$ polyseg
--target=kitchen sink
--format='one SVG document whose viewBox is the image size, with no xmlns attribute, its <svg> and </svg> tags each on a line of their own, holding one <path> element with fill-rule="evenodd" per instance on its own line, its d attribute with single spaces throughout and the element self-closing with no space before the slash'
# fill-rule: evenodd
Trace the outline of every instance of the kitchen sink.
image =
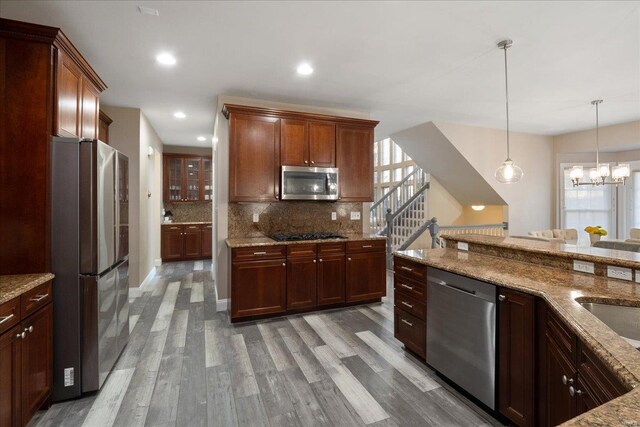
<svg viewBox="0 0 640 427">
<path fill-rule="evenodd" d="M 598 303 L 580 302 L 580 304 L 636 348 L 640 349 L 640 307 L 635 307 Z"/>
</svg>

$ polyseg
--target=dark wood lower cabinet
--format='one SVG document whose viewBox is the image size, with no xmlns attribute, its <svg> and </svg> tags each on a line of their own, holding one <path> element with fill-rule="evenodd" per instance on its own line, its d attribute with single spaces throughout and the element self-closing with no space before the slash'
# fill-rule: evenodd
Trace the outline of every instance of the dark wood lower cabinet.
<svg viewBox="0 0 640 427">
<path fill-rule="evenodd" d="M 184 244 L 184 258 L 197 258 L 202 256 L 202 233 L 201 228 L 198 224 L 193 226 L 184 226 L 184 232 L 183 236 Z"/>
<path fill-rule="evenodd" d="M 212 256 L 212 225 L 203 225 L 201 230 L 202 250 L 202 256 L 208 258 Z"/>
<path fill-rule="evenodd" d="M 340 304 L 345 302 L 345 262 L 346 260 L 345 255 L 321 255 L 318 259 L 317 282 L 317 300 L 318 306 L 323 306 L 327 305 Z"/>
<path fill-rule="evenodd" d="M 424 359 L 426 356 L 426 325 L 424 321 L 414 316 L 409 314 L 403 310 L 395 309 L 394 316 L 394 335 L 398 340 L 402 341 L 406 348 L 412 351 Z"/>
<path fill-rule="evenodd" d="M 293 310 L 311 308 L 317 306 L 317 261 L 315 257 L 303 257 L 301 258 L 289 258 L 287 261 L 287 310 Z"/>
<path fill-rule="evenodd" d="M 386 294 L 386 252 L 366 252 L 364 253 L 347 253 L 346 272 L 346 287 L 347 293 L 346 298 L 347 302 L 353 302 L 379 299 Z"/>
<path fill-rule="evenodd" d="M 287 292 L 286 285 L 286 258 L 281 259 L 237 262 L 232 263 L 231 278 L 231 310 L 230 315 L 231 319 L 284 313 L 286 309 Z"/>
<path fill-rule="evenodd" d="M 21 405 L 21 341 L 20 334 L 22 330 L 19 325 L 0 336 L 0 426 L 20 426 L 22 420 Z"/>
<path fill-rule="evenodd" d="M 188 225 L 176 224 L 163 224 L 161 227 L 161 256 L 163 261 L 169 261 L 188 260 L 208 258 L 212 257 L 212 229 L 211 225 L 203 224 Z"/>
<path fill-rule="evenodd" d="M 498 323 L 498 392 L 499 412 L 519 426 L 534 426 L 534 407 L 535 385 L 534 369 L 535 357 L 535 297 L 530 295 L 508 289 L 499 288 Z"/>
<path fill-rule="evenodd" d="M 182 259 L 183 255 L 183 246 L 182 226 L 163 226 L 161 236 L 161 246 L 162 260 L 169 261 Z"/>
</svg>

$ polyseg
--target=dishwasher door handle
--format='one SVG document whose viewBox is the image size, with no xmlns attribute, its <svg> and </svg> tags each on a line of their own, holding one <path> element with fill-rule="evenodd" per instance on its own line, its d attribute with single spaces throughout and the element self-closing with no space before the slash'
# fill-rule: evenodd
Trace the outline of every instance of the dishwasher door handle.
<svg viewBox="0 0 640 427">
<path fill-rule="evenodd" d="M 447 283 L 444 281 L 438 279 L 430 278 L 427 280 L 430 281 L 435 284 L 453 289 L 457 291 L 463 292 L 470 295 L 475 296 L 477 291 L 473 290 L 469 290 Z"/>
</svg>

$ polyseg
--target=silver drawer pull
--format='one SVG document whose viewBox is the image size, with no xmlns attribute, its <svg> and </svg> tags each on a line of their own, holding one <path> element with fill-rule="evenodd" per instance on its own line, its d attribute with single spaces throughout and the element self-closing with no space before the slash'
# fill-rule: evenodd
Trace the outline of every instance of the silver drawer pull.
<svg viewBox="0 0 640 427">
<path fill-rule="evenodd" d="M 401 321 L 409 326 L 413 327 L 413 323 L 410 322 L 404 319 L 401 319 Z"/>
<path fill-rule="evenodd" d="M 34 297 L 30 298 L 30 301 L 37 302 L 38 302 L 46 298 L 50 294 L 46 293 L 48 294 L 41 295 L 37 295 Z"/>
<path fill-rule="evenodd" d="M 199 228 L 196 226 L 190 226 L 187 228 L 194 229 Z"/>
<path fill-rule="evenodd" d="M 402 304 L 410 308 L 412 308 L 415 306 L 404 301 L 401 301 Z"/>
<path fill-rule="evenodd" d="M 362 248 L 371 248 L 374 246 L 370 245 L 363 245 Z"/>
<path fill-rule="evenodd" d="M 399 267 L 402 269 L 410 272 L 413 271 L 413 268 L 411 268 L 404 266 Z"/>
<path fill-rule="evenodd" d="M 412 290 L 415 288 L 412 286 L 407 285 L 403 283 L 402 282 L 401 286 L 407 289 Z"/>
<path fill-rule="evenodd" d="M 0 325 L 8 321 L 14 317 L 14 314 L 10 314 L 10 315 L 0 318 Z"/>
<path fill-rule="evenodd" d="M 257 255 L 266 255 L 267 253 L 266 251 L 262 251 L 260 252 L 255 252 L 252 254 Z"/>
</svg>

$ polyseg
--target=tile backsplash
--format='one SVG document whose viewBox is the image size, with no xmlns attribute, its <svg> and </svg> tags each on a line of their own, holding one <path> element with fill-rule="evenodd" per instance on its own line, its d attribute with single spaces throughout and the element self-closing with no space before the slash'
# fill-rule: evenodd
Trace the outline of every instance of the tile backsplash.
<svg viewBox="0 0 640 427">
<path fill-rule="evenodd" d="M 362 220 L 350 220 L 350 212 L 362 212 L 363 203 L 354 203 L 302 201 L 287 201 L 285 202 L 261 203 L 230 203 L 228 213 L 228 238 L 249 237 L 258 237 L 276 233 L 309 232 L 362 233 Z M 259 222 L 253 223 L 253 213 L 259 214 Z M 334 222 L 331 218 L 331 212 L 337 212 L 337 218 Z"/>
<path fill-rule="evenodd" d="M 184 203 L 164 203 L 164 210 L 170 210 L 173 214 L 173 222 L 212 222 L 212 203 L 190 203 L 186 202 Z"/>
</svg>

